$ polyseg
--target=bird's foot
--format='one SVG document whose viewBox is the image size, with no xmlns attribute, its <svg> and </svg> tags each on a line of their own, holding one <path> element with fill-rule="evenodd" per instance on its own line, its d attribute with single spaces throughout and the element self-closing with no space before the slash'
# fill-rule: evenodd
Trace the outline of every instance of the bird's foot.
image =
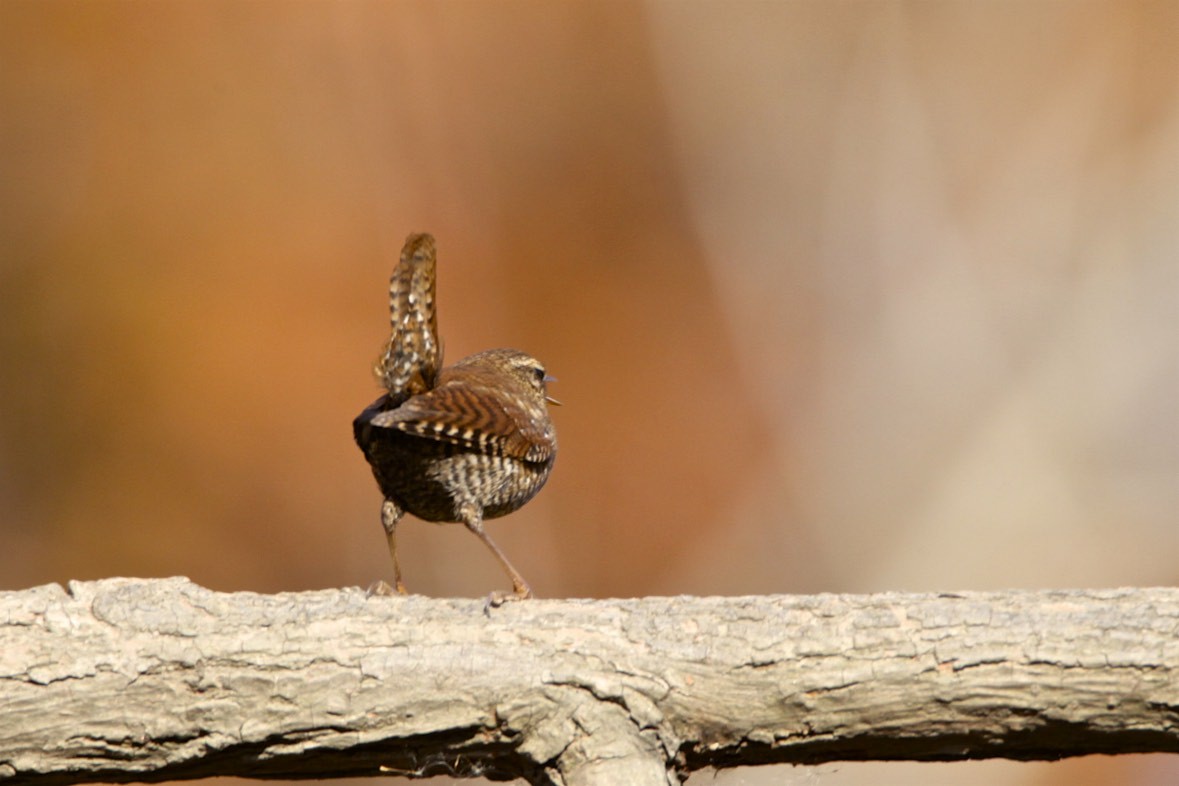
<svg viewBox="0 0 1179 786">
<path fill-rule="evenodd" d="M 532 591 L 527 585 L 517 585 L 511 593 L 500 591 L 494 591 L 489 594 L 485 601 L 484 608 L 484 613 L 489 615 L 491 608 L 497 608 L 507 603 L 517 601 L 530 599 L 534 598 Z"/>
<path fill-rule="evenodd" d="M 366 591 L 366 597 L 382 596 L 383 597 L 390 597 L 398 595 L 404 596 L 409 594 L 406 588 L 402 582 L 397 581 L 395 588 L 383 580 L 377 580 L 371 584 Z"/>
</svg>

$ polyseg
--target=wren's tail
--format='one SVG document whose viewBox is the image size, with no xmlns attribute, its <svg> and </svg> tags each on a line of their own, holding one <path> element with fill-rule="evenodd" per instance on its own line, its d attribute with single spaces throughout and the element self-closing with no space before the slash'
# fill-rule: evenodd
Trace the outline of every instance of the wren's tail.
<svg viewBox="0 0 1179 786">
<path fill-rule="evenodd" d="M 438 332 L 435 296 L 436 272 L 435 238 L 428 234 L 411 234 L 402 248 L 400 259 L 391 276 L 389 289 L 390 297 L 391 335 L 383 353 L 374 367 L 376 376 L 389 395 L 388 405 L 397 406 L 410 397 L 433 389 L 443 360 Z"/>
</svg>

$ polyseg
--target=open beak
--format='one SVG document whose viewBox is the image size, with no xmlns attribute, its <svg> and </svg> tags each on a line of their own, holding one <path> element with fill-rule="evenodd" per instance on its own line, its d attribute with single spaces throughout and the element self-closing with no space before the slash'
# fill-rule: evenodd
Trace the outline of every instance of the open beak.
<svg viewBox="0 0 1179 786">
<path fill-rule="evenodd" d="M 560 406 L 562 405 L 560 401 L 546 394 L 545 399 L 548 403 L 555 405 Z M 558 381 L 556 380 L 558 379 L 550 375 L 546 375 L 544 379 L 545 384 Z"/>
</svg>

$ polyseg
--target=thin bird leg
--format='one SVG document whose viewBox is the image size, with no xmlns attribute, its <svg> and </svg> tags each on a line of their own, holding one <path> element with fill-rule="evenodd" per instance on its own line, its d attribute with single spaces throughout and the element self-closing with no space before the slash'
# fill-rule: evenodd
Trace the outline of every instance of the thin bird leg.
<svg viewBox="0 0 1179 786">
<path fill-rule="evenodd" d="M 499 561 L 513 582 L 513 592 L 518 598 L 526 599 L 534 596 L 527 582 L 486 532 L 483 526 L 481 512 L 464 516 L 464 523 L 470 531 L 477 535 L 492 552 Z"/>
<path fill-rule="evenodd" d="M 396 549 L 395 534 L 397 524 L 403 513 L 393 501 L 385 500 L 382 506 L 381 515 L 383 526 L 386 532 L 389 550 L 393 564 L 394 588 L 398 594 L 406 595 L 408 592 L 403 582 Z"/>
</svg>

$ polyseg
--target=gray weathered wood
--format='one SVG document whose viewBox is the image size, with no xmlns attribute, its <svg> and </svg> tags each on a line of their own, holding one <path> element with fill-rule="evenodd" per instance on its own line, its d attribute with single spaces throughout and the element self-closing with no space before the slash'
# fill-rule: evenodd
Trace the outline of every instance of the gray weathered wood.
<svg viewBox="0 0 1179 786">
<path fill-rule="evenodd" d="M 945 760 L 996 757 L 1043 760 L 1095 752 L 1179 751 L 1179 589 L 958 594 L 529 601 L 488 608 L 481 601 L 367 597 L 358 588 L 276 595 L 214 593 L 184 580 L 110 579 L 0 593 L 0 784 L 62 784 L 101 781 L 152 781 L 220 775 L 302 778 L 402 773 L 519 776 L 538 784 L 672 784 L 697 768 L 778 762 L 884 759 Z"/>
</svg>

